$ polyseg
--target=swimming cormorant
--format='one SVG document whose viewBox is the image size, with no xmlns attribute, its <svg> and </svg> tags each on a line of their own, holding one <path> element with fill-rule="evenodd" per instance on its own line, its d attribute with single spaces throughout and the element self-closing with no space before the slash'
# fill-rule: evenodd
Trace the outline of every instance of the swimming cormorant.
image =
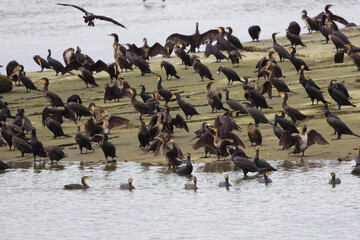
<svg viewBox="0 0 360 240">
<path fill-rule="evenodd" d="M 183 187 L 187 190 L 194 190 L 196 191 L 198 189 L 197 184 L 197 178 L 195 176 L 192 178 L 193 182 L 194 183 L 188 183 L 184 185 L 186 187 Z"/>
<path fill-rule="evenodd" d="M 331 178 L 328 183 L 334 185 L 342 183 L 340 182 L 342 181 L 338 178 L 336 178 L 336 176 L 334 172 L 332 172 L 330 173 L 331 177 Z"/>
<path fill-rule="evenodd" d="M 64 186 L 64 189 L 69 189 L 67 190 L 76 189 L 81 189 L 85 190 L 89 188 L 90 188 L 88 184 L 87 186 L 86 179 L 87 181 L 89 177 L 87 176 L 83 176 L 85 177 L 82 177 L 81 181 L 82 185 L 80 184 L 69 184 Z"/>
<path fill-rule="evenodd" d="M 263 177 L 258 180 L 260 184 L 261 183 L 264 183 L 265 185 L 269 183 L 272 183 L 272 180 L 268 177 L 270 174 L 270 172 L 265 172 L 263 176 Z"/>
<path fill-rule="evenodd" d="M 121 190 L 130 190 L 130 191 L 134 189 L 135 189 L 135 188 L 132 183 L 133 181 L 133 179 L 131 178 L 129 178 L 127 183 L 121 184 L 120 187 Z"/>
</svg>

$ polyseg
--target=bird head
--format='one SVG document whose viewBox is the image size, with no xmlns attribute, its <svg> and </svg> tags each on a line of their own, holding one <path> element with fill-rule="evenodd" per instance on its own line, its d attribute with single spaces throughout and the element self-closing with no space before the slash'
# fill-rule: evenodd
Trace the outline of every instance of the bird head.
<svg viewBox="0 0 360 240">
<path fill-rule="evenodd" d="M 128 181 L 129 184 L 132 184 L 133 180 L 132 178 L 129 178 Z"/>
</svg>

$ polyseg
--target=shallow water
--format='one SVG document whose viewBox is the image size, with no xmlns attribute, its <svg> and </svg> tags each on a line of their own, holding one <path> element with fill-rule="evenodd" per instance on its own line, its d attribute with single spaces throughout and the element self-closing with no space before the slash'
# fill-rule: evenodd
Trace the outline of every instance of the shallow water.
<svg viewBox="0 0 360 240">
<path fill-rule="evenodd" d="M 235 170 L 232 163 L 194 164 L 193 175 L 197 176 L 199 189 L 195 192 L 183 189 L 184 184 L 191 181 L 191 177 L 179 177 L 164 166 L 125 162 L 109 165 L 93 163 L 82 164 L 78 162 L 63 162 L 53 168 L 46 164 L 17 163 L 17 169 L 0 173 L 1 204 L 0 209 L 2 239 L 168 239 L 236 239 L 240 237 L 247 239 L 353 239 L 359 220 L 359 208 L 357 194 L 359 178 L 350 174 L 354 162 L 320 161 L 313 162 L 279 161 L 268 161 L 280 170 L 269 175 L 273 183 L 265 186 L 257 181 L 260 175 L 249 173 L 249 177 L 244 179 L 241 171 Z M 80 182 L 80 178 L 85 175 L 91 176 L 87 183 L 92 187 L 87 190 L 63 190 L 65 184 Z M 119 190 L 119 184 L 126 182 L 129 177 L 133 177 L 136 189 L 132 192 Z M 334 188 L 327 183 L 330 178 L 330 171 L 334 171 L 343 182 Z M 225 173 L 229 173 L 232 186 L 227 190 L 216 185 L 222 180 Z"/>
<path fill-rule="evenodd" d="M 125 25 L 127 31 L 111 23 L 98 20 L 95 20 L 95 27 L 88 27 L 83 21 L 81 11 L 71 7 L 56 6 L 57 0 L 29 0 L 25 2 L 21 0 L 6 1 L 0 0 L 1 7 L 0 30 L 1 34 L 0 55 L 0 65 L 6 66 L 9 61 L 14 59 L 25 66 L 26 71 L 40 70 L 31 57 L 37 54 L 43 57 L 47 57 L 47 49 L 52 49 L 52 56 L 56 59 L 63 61 L 62 54 L 66 48 L 80 46 L 83 52 L 91 56 L 94 60 L 101 59 L 106 62 L 113 62 L 112 38 L 106 35 L 114 32 L 119 35 L 121 43 L 134 43 L 141 46 L 143 37 L 147 37 L 150 46 L 156 42 L 164 44 L 166 37 L 173 33 L 192 34 L 195 28 L 195 22 L 199 22 L 200 33 L 221 26 L 231 26 L 236 36 L 242 41 L 251 41 L 247 31 L 248 27 L 257 24 L 262 28 L 261 38 L 270 38 L 273 32 L 280 32 L 283 36 L 290 21 L 296 21 L 304 28 L 300 14 L 303 9 L 307 9 L 309 15 L 314 16 L 321 12 L 329 1 L 325 0 L 313 1 L 309 0 L 293 1 L 275 0 L 271 1 L 249 0 L 228 0 L 223 4 L 216 0 L 201 0 L 197 1 L 187 0 L 168 0 L 164 3 L 160 0 L 147 0 L 145 4 L 140 0 L 132 0 L 112 1 L 108 0 L 98 1 L 81 0 L 64 2 L 77 5 L 90 12 L 111 17 Z M 360 9 L 360 2 L 356 0 L 341 1 L 335 0 L 330 2 L 336 6 L 330 10 L 351 22 L 358 22 L 358 13 Z M 306 33 L 305 28 L 301 33 Z"/>
</svg>

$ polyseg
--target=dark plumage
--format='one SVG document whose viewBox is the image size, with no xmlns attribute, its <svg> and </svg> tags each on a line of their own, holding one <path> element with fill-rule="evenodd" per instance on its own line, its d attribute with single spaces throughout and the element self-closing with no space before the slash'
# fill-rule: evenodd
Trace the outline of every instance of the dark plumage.
<svg viewBox="0 0 360 240">
<path fill-rule="evenodd" d="M 238 116 L 240 114 L 247 114 L 246 110 L 245 109 L 242 104 L 233 99 L 230 99 L 229 96 L 230 92 L 228 91 L 226 91 L 226 97 L 225 101 L 230 108 L 231 109 L 236 112 L 236 116 Z"/>
<path fill-rule="evenodd" d="M 268 123 L 272 125 L 274 124 L 270 122 L 261 111 L 253 107 L 253 103 L 250 101 L 246 101 L 245 104 L 245 109 L 248 114 L 253 118 L 255 122 L 255 124 L 256 128 L 259 124 L 260 123 Z"/>
<path fill-rule="evenodd" d="M 181 59 L 183 65 L 184 63 L 185 67 L 185 70 L 187 70 L 189 66 L 192 66 L 193 64 L 192 62 L 189 54 L 185 52 L 185 46 L 181 44 L 177 44 L 174 49 L 175 55 Z"/>
<path fill-rule="evenodd" d="M 249 172 L 259 172 L 266 169 L 260 169 L 250 160 L 246 157 L 241 156 L 237 156 L 235 153 L 237 152 L 234 152 L 231 157 L 231 159 L 235 166 L 241 169 L 242 169 L 243 173 L 244 173 L 244 177 L 248 175 L 246 174 Z"/>
<path fill-rule="evenodd" d="M 183 43 L 187 45 L 186 46 L 190 45 L 190 52 L 195 52 L 197 47 L 198 51 L 200 46 L 200 45 L 205 43 L 205 40 L 209 38 L 213 40 L 219 35 L 219 32 L 215 29 L 210 30 L 206 32 L 200 34 L 199 29 L 199 24 L 200 23 L 196 22 L 196 26 L 195 33 L 191 35 L 184 35 L 176 33 L 173 34 L 168 37 L 167 36 L 166 42 L 170 40 L 172 40 L 177 46 L 179 43 Z"/>
<path fill-rule="evenodd" d="M 342 134 L 346 134 L 351 135 L 358 137 L 360 137 L 360 136 L 352 132 L 349 128 L 340 118 L 328 111 L 326 118 L 326 121 L 330 127 L 331 126 L 334 129 L 338 136 L 337 135 L 337 139 L 333 139 L 333 140 L 337 140 L 341 139 Z M 327 104 L 325 107 L 326 107 L 325 109 L 327 108 Z M 330 105 L 329 103 L 328 105 Z"/>
<path fill-rule="evenodd" d="M 288 27 L 287 30 L 291 33 L 297 35 L 299 35 L 301 30 L 301 28 L 299 24 L 295 21 L 291 21 L 293 22 L 290 22 Z"/>
<path fill-rule="evenodd" d="M 10 77 L 12 75 L 15 68 L 20 65 L 16 60 L 11 60 L 13 61 L 9 61 L 6 67 L 7 76 Z"/>
<path fill-rule="evenodd" d="M 312 102 L 312 105 L 314 105 L 314 100 L 317 99 L 317 105 L 319 101 L 323 102 L 324 104 L 328 102 L 323 98 L 322 91 L 315 87 L 311 85 L 310 77 L 309 79 L 307 76 L 306 81 L 305 89 Z"/>
<path fill-rule="evenodd" d="M 176 173 L 179 175 L 187 175 L 191 174 L 193 170 L 193 166 L 191 162 L 191 155 L 192 154 L 188 153 L 186 155 L 187 158 L 186 163 L 184 166 L 180 167 L 180 168 Z"/>
<path fill-rule="evenodd" d="M 341 83 L 337 83 L 337 81 L 335 80 L 331 80 L 329 85 L 328 87 L 328 91 L 331 97 L 336 101 L 338 105 L 338 109 L 340 110 L 342 105 L 349 105 L 355 107 L 357 107 L 348 100 L 349 96 L 348 92 L 345 86 Z"/>
<path fill-rule="evenodd" d="M 239 66 L 240 59 L 242 62 L 242 56 L 239 51 L 235 50 L 233 50 L 229 53 L 229 57 L 232 63 L 233 67 L 236 67 L 234 66 L 236 63 L 238 68 Z"/>
<path fill-rule="evenodd" d="M 280 62 L 284 60 L 282 59 L 286 59 L 285 58 L 290 60 L 291 58 L 291 57 L 288 51 L 283 47 L 277 43 L 275 38 L 278 33 L 277 31 L 277 33 L 273 33 L 272 35 L 273 43 L 273 47 L 275 51 L 276 52 L 278 53 L 280 60 Z"/>
<path fill-rule="evenodd" d="M 227 36 L 226 34 L 227 39 L 235 48 L 240 49 L 243 47 L 239 39 L 232 34 L 233 32 L 232 28 L 230 27 L 229 27 L 224 28 L 228 31 Z"/>
<path fill-rule="evenodd" d="M 167 79 L 166 77 L 167 81 L 170 74 L 170 81 L 173 76 L 177 78 L 177 79 L 181 78 L 177 75 L 177 72 L 174 66 L 170 63 L 166 61 L 162 61 L 160 65 L 160 67 L 161 71 L 163 67 L 165 68 Z"/>
<path fill-rule="evenodd" d="M 34 55 L 33 58 L 33 59 L 37 65 L 38 64 L 41 68 L 41 72 L 42 72 L 44 68 L 49 69 L 51 69 L 51 67 L 49 63 L 43 58 L 38 55 Z"/>
<path fill-rule="evenodd" d="M 79 124 L 81 123 L 77 124 L 77 131 L 75 137 L 75 139 L 78 145 L 79 145 L 80 153 L 81 155 L 84 147 L 86 150 L 86 154 L 88 150 L 94 150 L 91 145 L 91 142 L 88 136 L 83 134 L 82 133 L 80 128 L 81 124 Z"/>
<path fill-rule="evenodd" d="M 171 99 L 174 100 L 176 100 L 179 106 L 184 113 L 186 117 L 187 120 L 188 118 L 188 116 L 190 116 L 190 120 L 193 115 L 199 115 L 199 113 L 198 113 L 193 105 L 181 99 L 180 94 L 175 92 Z"/>
<path fill-rule="evenodd" d="M 89 177 L 88 176 L 84 176 L 83 178 L 82 176 L 81 183 L 83 184 L 69 184 L 64 186 L 64 189 L 70 190 L 73 189 L 81 189 L 85 190 L 89 188 L 90 188 L 89 185 L 86 184 L 86 179 L 87 181 Z"/>
<path fill-rule="evenodd" d="M 92 27 L 96 26 L 94 24 L 94 20 L 97 19 L 110 22 L 123 28 L 127 28 L 124 25 L 118 22 L 111 18 L 104 16 L 96 15 L 92 13 L 88 12 L 84 9 L 75 5 L 69 4 L 57 3 L 57 5 L 66 6 L 70 6 L 76 8 L 81 11 L 85 14 L 83 17 L 84 18 L 84 22 L 88 24 L 88 26 Z"/>
<path fill-rule="evenodd" d="M 88 84 L 91 84 L 91 87 L 98 86 L 99 86 L 95 81 L 95 79 L 91 71 L 90 71 L 84 67 L 83 68 L 82 66 L 78 68 L 78 77 L 82 79 L 85 83 L 87 88 L 88 88 Z"/>
<path fill-rule="evenodd" d="M 227 111 L 227 109 L 223 107 L 222 98 L 222 94 L 218 91 L 210 89 L 212 84 L 213 86 L 214 82 L 209 82 L 207 85 L 207 95 L 208 102 L 212 109 L 212 114 L 214 111 L 214 109 L 218 110 L 222 110 L 220 109 Z"/>
<path fill-rule="evenodd" d="M 86 107 L 79 103 L 74 102 L 70 102 L 65 105 L 76 114 L 76 120 L 81 120 L 81 117 L 84 116 L 92 116 L 92 113 Z"/>
<path fill-rule="evenodd" d="M 218 186 L 220 187 L 224 187 L 228 188 L 231 186 L 232 186 L 229 182 L 229 176 L 230 175 L 226 174 L 225 174 L 224 178 L 225 176 L 225 181 L 223 182 L 219 182 Z"/>
<path fill-rule="evenodd" d="M 156 76 L 157 84 L 157 90 L 159 94 L 163 99 L 164 97 L 165 103 L 166 106 L 171 99 L 173 95 L 169 90 L 165 89 L 162 85 L 162 79 L 160 75 L 158 75 Z"/>
<path fill-rule="evenodd" d="M 19 70 L 19 78 L 22 83 L 26 88 L 26 93 L 31 92 L 31 90 L 42 91 L 38 89 L 37 89 L 33 82 L 32 82 L 30 78 L 29 78 L 24 75 L 24 71 L 23 71 L 24 69 L 22 65 L 18 65 L 20 66 L 17 66 L 17 70 Z"/>
<path fill-rule="evenodd" d="M 32 148 L 33 158 L 34 156 L 34 161 L 36 161 L 36 156 L 40 156 L 39 157 L 41 161 L 41 157 L 45 158 L 47 155 L 45 151 L 44 150 L 43 144 L 39 141 L 36 135 L 36 130 L 34 127 L 31 132 L 31 137 L 30 144 Z"/>
<path fill-rule="evenodd" d="M 235 71 L 229 68 L 220 66 L 218 69 L 217 74 L 218 78 L 220 74 L 220 72 L 223 72 L 226 77 L 227 77 L 228 81 L 228 85 L 232 85 L 234 81 L 236 81 L 243 82 Z"/>
<path fill-rule="evenodd" d="M 259 129 L 251 123 L 249 123 L 247 127 L 247 131 L 249 139 L 251 143 L 251 145 L 252 147 L 254 142 L 257 145 L 261 145 L 262 143 L 262 135 Z"/>
<path fill-rule="evenodd" d="M 51 104 L 52 107 L 64 106 L 64 104 L 61 98 L 56 94 L 48 90 L 49 82 L 50 81 L 46 78 L 42 78 L 40 82 L 44 84 L 43 93 L 44 96 L 46 100 L 48 100 Z"/>
<path fill-rule="evenodd" d="M 109 160 L 108 162 L 108 157 L 110 157 L 112 158 L 112 162 L 114 162 L 114 158 L 117 157 L 116 154 L 116 149 L 113 143 L 109 142 L 108 139 L 108 135 L 105 133 L 103 133 L 98 136 L 102 137 L 101 146 L 102 149 L 106 159 L 107 163 L 111 162 Z"/>
<path fill-rule="evenodd" d="M 298 110 L 292 107 L 288 106 L 287 102 L 288 98 L 288 94 L 285 92 L 280 92 L 279 95 L 283 99 L 282 104 L 283 111 L 291 118 L 294 124 L 295 124 L 297 120 L 304 120 L 309 117 L 308 115 L 303 114 Z M 311 117 L 313 117 L 314 116 L 310 116 Z"/>
<path fill-rule="evenodd" d="M 295 57 L 296 51 L 296 49 L 292 47 L 291 48 L 290 46 L 289 51 L 291 54 L 290 60 L 298 73 L 301 68 L 301 66 L 304 66 L 304 70 L 308 71 L 311 70 L 307 65 L 304 60 L 299 58 Z"/>
<path fill-rule="evenodd" d="M 140 114 L 150 114 L 154 113 L 152 109 L 147 105 L 146 104 L 146 103 L 138 101 L 135 97 L 136 97 L 136 93 L 135 89 L 131 88 L 127 90 L 131 95 L 130 99 L 133 106 Z"/>
<path fill-rule="evenodd" d="M 138 139 L 140 144 L 139 147 L 141 148 L 145 148 L 149 146 L 150 138 L 150 134 L 144 121 L 143 120 L 145 116 L 146 115 L 141 115 L 140 117 L 140 121 L 141 125 L 138 134 Z"/>
<path fill-rule="evenodd" d="M 210 39 L 207 39 L 206 42 L 207 42 L 206 45 L 204 55 L 207 59 L 210 55 L 214 55 L 217 63 L 224 59 L 229 60 L 229 58 L 222 53 L 218 48 L 211 44 Z"/>
<path fill-rule="evenodd" d="M 133 181 L 133 179 L 131 178 L 129 178 L 127 183 L 121 184 L 120 187 L 121 190 L 128 190 L 132 191 L 134 188 L 135 190 L 135 188 L 132 183 Z"/>
<path fill-rule="evenodd" d="M 256 25 L 252 25 L 254 26 L 250 26 L 248 29 L 248 32 L 250 36 L 252 39 L 252 41 L 259 41 L 259 36 L 261 32 L 261 30 L 260 26 Z"/>
<path fill-rule="evenodd" d="M 204 81 L 204 77 L 208 78 L 210 80 L 214 80 L 214 79 L 211 73 L 209 68 L 204 64 L 200 62 L 198 58 L 197 57 L 194 61 L 193 66 L 195 71 L 200 75 L 201 79 L 201 81 Z"/>
<path fill-rule="evenodd" d="M 64 136 L 67 137 L 72 137 L 64 133 L 60 123 L 52 117 L 52 114 L 48 114 L 48 115 L 45 120 L 45 126 L 54 134 L 53 138 L 56 139 L 58 137 Z"/>
<path fill-rule="evenodd" d="M 331 177 L 331 178 L 328 183 L 334 185 L 342 183 L 340 182 L 342 181 L 338 178 L 336 178 L 336 176 L 334 172 L 332 172 L 330 173 Z"/>
<path fill-rule="evenodd" d="M 256 147 L 256 154 L 254 158 L 254 162 L 255 166 L 261 169 L 266 169 L 267 172 L 272 171 L 277 171 L 277 169 L 273 167 L 267 162 L 259 158 L 259 148 L 261 147 L 257 146 Z"/>
<path fill-rule="evenodd" d="M 261 109 L 265 108 L 269 108 L 272 109 L 272 107 L 268 106 L 267 102 L 264 96 L 259 92 L 250 87 L 246 84 L 245 86 L 244 84 L 244 89 L 246 94 L 248 94 L 250 99 L 251 99 L 253 103 L 256 107 L 260 107 Z"/>
<path fill-rule="evenodd" d="M 313 19 L 308 16 L 307 17 L 307 12 L 308 11 L 304 10 L 301 12 L 302 16 L 301 17 L 305 24 L 308 29 L 309 32 L 307 33 L 311 34 L 313 30 L 318 31 L 319 29 L 318 25 L 316 23 Z"/>
<path fill-rule="evenodd" d="M 302 41 L 299 35 L 294 34 L 287 30 L 286 32 L 286 36 L 291 43 L 291 45 L 296 47 L 297 45 L 306 46 Z"/>
<path fill-rule="evenodd" d="M 67 103 L 71 102 L 75 102 L 81 104 L 82 104 L 82 101 L 79 95 L 75 94 L 71 95 L 69 98 L 68 96 Z"/>
<path fill-rule="evenodd" d="M 0 160 L 0 171 L 3 171 L 10 168 L 10 166 L 9 166 L 4 162 Z"/>
<path fill-rule="evenodd" d="M 51 57 L 51 51 L 52 50 L 48 49 L 48 53 L 47 60 L 49 64 L 56 73 L 56 77 L 60 71 L 63 74 L 65 74 L 65 69 L 62 63 L 61 63 L 57 60 Z"/>
<path fill-rule="evenodd" d="M 24 138 L 13 135 L 12 138 L 12 144 L 13 144 L 15 149 L 18 149 L 21 153 L 21 157 L 24 157 L 24 153 L 32 153 L 32 148 L 30 144 L 28 142 L 24 140 Z"/>
<path fill-rule="evenodd" d="M 299 133 L 299 132 L 296 127 L 294 122 L 293 124 L 293 122 L 286 119 L 285 118 L 285 113 L 282 111 L 281 111 L 276 114 L 275 113 L 275 118 L 274 123 L 276 124 L 278 123 L 283 129 L 288 131 L 290 133 Z"/>
</svg>

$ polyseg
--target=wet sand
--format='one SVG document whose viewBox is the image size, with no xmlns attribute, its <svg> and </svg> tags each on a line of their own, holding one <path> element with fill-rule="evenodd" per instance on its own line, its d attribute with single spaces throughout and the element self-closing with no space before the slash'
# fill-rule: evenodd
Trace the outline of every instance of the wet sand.
<svg viewBox="0 0 360 240">
<path fill-rule="evenodd" d="M 124 98 L 117 102 L 110 101 L 104 104 L 103 99 L 103 86 L 111 81 L 106 71 L 95 75 L 96 82 L 101 86 L 93 88 L 86 88 L 83 81 L 75 75 L 62 75 L 56 76 L 53 70 L 41 72 L 28 72 L 27 74 L 38 88 L 42 89 L 41 78 L 46 77 L 50 79 L 49 90 L 55 92 L 62 97 L 64 103 L 71 94 L 79 94 L 83 101 L 83 105 L 87 107 L 90 102 L 94 102 L 111 114 L 121 116 L 130 120 L 130 124 L 124 127 L 112 129 L 108 139 L 117 147 L 117 161 L 133 161 L 153 163 L 165 163 L 164 157 L 155 157 L 150 153 L 140 150 L 137 136 L 140 125 L 138 118 L 139 114 L 134 110 L 129 98 Z M 327 101 L 333 101 L 326 90 L 331 79 L 336 79 L 345 84 L 352 98 L 350 101 L 358 107 L 343 106 L 341 110 L 337 110 L 337 105 L 332 106 L 330 110 L 335 113 L 356 133 L 360 133 L 358 117 L 360 96 L 359 87 L 360 73 L 346 54 L 342 64 L 334 64 L 333 57 L 336 50 L 332 43 L 323 45 L 323 36 L 319 33 L 301 35 L 303 41 L 308 47 L 297 46 L 297 57 L 303 58 L 312 70 L 304 73 L 309 76 L 324 90 L 324 96 Z M 191 151 L 193 162 L 212 162 L 217 160 L 216 155 L 206 159 L 201 158 L 203 150 L 194 151 L 192 147 L 195 141 L 188 142 L 194 135 L 194 131 L 200 128 L 203 121 L 212 123 L 216 116 L 224 112 L 212 113 L 206 98 L 206 86 L 208 80 L 201 82 L 198 74 L 191 68 L 185 70 L 179 58 L 173 56 L 169 59 L 158 57 L 150 59 L 150 67 L 153 72 L 160 73 L 160 61 L 167 60 L 174 64 L 181 78 L 166 81 L 165 70 L 161 72 L 164 88 L 174 92 L 179 92 L 184 100 L 193 104 L 200 114 L 187 121 L 190 133 L 175 128 L 174 140 L 181 148 L 184 154 Z M 306 97 L 305 91 L 299 83 L 299 77 L 290 61 L 286 60 L 279 63 L 286 78 L 284 80 L 292 91 L 298 94 L 289 94 L 288 105 L 296 108 L 305 114 L 317 116 L 302 122 L 307 124 L 308 130 L 315 129 L 325 137 L 330 144 L 325 146 L 321 145 L 314 145 L 306 150 L 304 159 L 314 160 L 343 159 L 352 159 L 358 154 L 359 138 L 344 134 L 341 140 L 333 141 L 333 129 L 326 123 L 323 104 L 312 106 L 310 99 Z M 14 116 L 17 108 L 24 108 L 26 116 L 30 119 L 37 130 L 38 139 L 43 142 L 44 146 L 55 145 L 62 146 L 68 157 L 61 161 L 89 161 L 94 162 L 105 161 L 102 150 L 97 144 L 93 144 L 95 151 L 91 151 L 87 154 L 81 154 L 75 141 L 76 125 L 71 121 L 65 121 L 62 125 L 65 133 L 74 136 L 70 138 L 62 137 L 54 139 L 52 133 L 45 127 L 41 126 L 41 113 L 45 106 L 50 107 L 41 92 L 34 91 L 25 95 L 25 87 L 14 87 L 10 93 L 2 93 L 3 101 L 9 102 L 9 108 Z M 241 76 L 256 77 L 254 72 L 257 61 L 268 53 L 272 48 L 272 40 L 268 39 L 257 42 L 244 42 L 243 45 L 252 51 L 241 51 L 246 56 L 235 71 Z M 289 150 L 281 151 L 270 124 L 260 124 L 259 128 L 263 136 L 263 143 L 260 148 L 260 157 L 266 160 L 297 160 L 298 156 L 288 154 Z M 216 80 L 216 71 L 219 66 L 232 67 L 231 62 L 225 61 L 216 64 L 213 56 L 205 59 L 202 53 L 196 53 L 210 69 L 216 81 L 212 88 L 223 91 L 223 100 L 225 100 L 225 91 L 229 89 L 231 98 L 241 101 L 245 98 L 241 83 L 236 82 L 232 85 L 227 85 L 228 81 L 223 74 Z M 140 84 L 145 85 L 148 94 L 156 89 L 156 83 L 155 76 L 150 74 L 140 77 L 140 71 L 136 69 L 122 75 L 134 89 Z M 255 152 L 254 147 L 250 147 L 246 127 L 253 119 L 249 116 L 240 116 L 234 120 L 242 128 L 242 132 L 235 132 L 243 141 L 246 146 L 245 152 L 250 156 L 254 156 Z M 26 154 L 24 158 L 19 158 L 20 152 L 0 148 L 1 160 L 6 161 L 33 160 L 32 154 Z M 269 105 L 274 109 L 264 109 L 263 112 L 270 121 L 274 121 L 274 115 L 277 111 L 282 110 L 281 104 L 282 100 L 276 97 L 270 100 L 266 97 Z M 347 28 L 342 30 L 354 45 L 360 46 L 360 33 L 359 28 Z M 179 113 L 184 116 L 176 102 L 169 102 L 173 118 Z M 278 43 L 284 46 L 291 46 L 286 38 L 278 38 Z M 88 117 L 84 117 L 81 121 L 83 130 Z M 104 51 L 112 51 L 111 46 L 104 46 Z M 51 56 L 57 59 L 62 61 L 62 56 Z M 150 117 L 146 117 L 145 122 L 149 123 Z M 273 95 L 277 95 L 276 90 L 273 89 Z M 90 56 L 96 61 L 96 56 Z M 296 124 L 300 128 L 301 122 Z M 260 78 L 261 83 L 265 80 Z M 230 161 L 229 157 L 225 160 Z"/>
</svg>

